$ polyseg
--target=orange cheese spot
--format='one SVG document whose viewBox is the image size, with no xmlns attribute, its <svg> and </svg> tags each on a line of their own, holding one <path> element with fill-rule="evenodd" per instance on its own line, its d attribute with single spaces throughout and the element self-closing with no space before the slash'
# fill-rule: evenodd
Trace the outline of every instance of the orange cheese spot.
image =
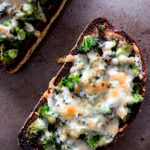
<svg viewBox="0 0 150 150">
<path fill-rule="evenodd" d="M 0 27 L 0 34 L 4 34 L 3 33 L 7 32 L 7 27 L 1 26 Z"/>
<path fill-rule="evenodd" d="M 76 93 L 80 92 L 81 89 L 80 86 L 76 86 L 74 90 Z"/>
<path fill-rule="evenodd" d="M 111 90 L 111 94 L 113 97 L 117 97 L 119 93 L 119 88 L 114 88 Z"/>
<path fill-rule="evenodd" d="M 73 131 L 70 131 L 70 135 L 71 137 L 76 139 L 77 137 L 78 139 L 78 135 Z"/>
<path fill-rule="evenodd" d="M 7 31 L 6 36 L 9 40 L 10 39 L 13 37 L 12 34 L 11 34 L 8 32 Z"/>
<path fill-rule="evenodd" d="M 94 122 L 90 119 L 89 118 L 87 122 L 88 126 L 92 128 L 94 126 Z"/>
<path fill-rule="evenodd" d="M 115 73 L 112 73 L 111 75 L 112 79 L 117 80 L 118 80 L 122 88 L 126 88 L 126 74 L 123 72 L 119 72 Z"/>
<path fill-rule="evenodd" d="M 83 112 L 81 108 L 75 105 L 71 104 L 69 106 L 68 104 L 65 108 L 64 118 L 67 119 L 73 118 L 76 114 L 80 114 L 80 116 Z"/>
<path fill-rule="evenodd" d="M 103 95 L 103 99 L 107 99 L 108 98 L 108 94 L 106 93 Z"/>
<path fill-rule="evenodd" d="M 91 85 L 89 82 L 84 82 L 83 85 L 85 89 L 86 92 L 90 95 L 94 93 L 97 93 L 102 92 L 107 89 L 110 88 L 111 84 L 105 81 L 101 81 L 95 85 Z"/>
<path fill-rule="evenodd" d="M 72 62 L 74 60 L 74 56 L 70 54 L 66 57 L 66 62 Z"/>
<path fill-rule="evenodd" d="M 52 125 L 53 124 L 56 122 L 56 118 L 52 117 L 50 119 L 49 117 L 49 121 Z"/>
</svg>

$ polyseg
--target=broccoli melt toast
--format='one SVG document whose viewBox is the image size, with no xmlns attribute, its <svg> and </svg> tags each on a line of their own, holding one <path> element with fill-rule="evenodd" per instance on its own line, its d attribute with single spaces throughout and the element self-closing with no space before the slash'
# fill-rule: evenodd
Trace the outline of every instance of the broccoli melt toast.
<svg viewBox="0 0 150 150">
<path fill-rule="evenodd" d="M 4 0 L 0 3 L 0 63 L 1 67 L 5 68 L 9 73 L 13 73 L 19 70 L 22 65 L 27 61 L 38 45 L 44 37 L 48 30 L 50 26 L 54 21 L 57 17 L 63 8 L 67 0 L 7 0 L 8 1 Z"/>
<path fill-rule="evenodd" d="M 75 46 L 65 60 L 65 63 L 62 68 L 58 73 L 51 81 L 49 87 L 23 126 L 19 134 L 19 144 L 22 150 L 28 150 L 32 149 L 45 150 L 94 150 L 100 147 L 105 149 L 108 148 L 111 143 L 113 143 L 135 117 L 139 110 L 144 97 L 146 74 L 146 68 L 144 59 L 142 56 L 141 51 L 133 39 L 124 32 L 115 30 L 111 24 L 105 19 L 101 18 L 97 18 L 90 23 L 84 30 L 78 40 Z"/>
</svg>

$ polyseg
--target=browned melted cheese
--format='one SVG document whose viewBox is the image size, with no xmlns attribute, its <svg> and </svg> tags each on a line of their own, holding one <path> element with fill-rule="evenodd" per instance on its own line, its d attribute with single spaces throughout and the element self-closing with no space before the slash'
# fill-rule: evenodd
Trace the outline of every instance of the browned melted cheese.
<svg viewBox="0 0 150 150">
<path fill-rule="evenodd" d="M 85 89 L 86 92 L 90 95 L 96 93 L 102 92 L 107 89 L 110 88 L 111 84 L 105 81 L 101 81 L 95 85 L 92 85 L 88 82 L 84 82 L 83 85 Z"/>
</svg>

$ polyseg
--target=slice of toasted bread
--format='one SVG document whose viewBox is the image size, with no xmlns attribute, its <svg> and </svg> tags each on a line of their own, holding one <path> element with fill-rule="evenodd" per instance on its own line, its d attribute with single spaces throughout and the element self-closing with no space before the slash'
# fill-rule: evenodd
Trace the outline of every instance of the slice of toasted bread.
<svg viewBox="0 0 150 150">
<path fill-rule="evenodd" d="M 41 31 L 40 37 L 37 38 L 37 39 L 33 44 L 27 51 L 27 52 L 23 58 L 21 58 L 23 59 L 16 64 L 18 65 L 14 65 L 16 66 L 10 68 L 8 67 L 7 69 L 8 73 L 12 74 L 18 71 L 22 66 L 22 65 L 26 63 L 26 62 L 34 51 L 35 51 L 36 48 L 40 43 L 46 34 L 52 24 L 58 16 L 62 10 L 65 5 L 65 2 L 66 4 L 67 0 L 62 0 L 60 6 L 59 4 L 59 8 L 56 10 L 55 11 L 54 15 L 50 17 L 50 20 L 48 20 L 48 23 L 42 32 Z"/>
<path fill-rule="evenodd" d="M 70 54 L 75 55 L 78 53 L 76 50 L 77 47 L 81 45 L 82 40 L 85 35 L 94 34 L 94 28 L 98 25 L 105 25 L 105 34 L 111 37 L 111 36 L 123 39 L 127 41 L 129 43 L 133 45 L 134 45 L 134 50 L 139 53 L 140 56 L 142 61 L 142 72 L 143 76 L 142 81 L 142 89 L 140 94 L 143 96 L 144 96 L 145 91 L 146 73 L 146 66 L 145 61 L 140 48 L 139 48 L 134 40 L 127 34 L 123 31 L 114 30 L 114 28 L 106 19 L 102 18 L 95 18 L 91 23 L 87 25 L 83 32 L 81 34 L 76 44 L 72 50 L 71 50 Z M 46 103 L 48 95 L 52 93 L 51 92 L 53 89 L 53 85 L 58 85 L 58 84 L 63 77 L 69 74 L 69 71 L 72 65 L 72 63 L 70 62 L 65 62 L 63 66 L 58 73 L 51 81 L 47 91 L 44 94 L 26 121 L 23 127 L 22 127 L 18 137 L 19 141 L 19 146 L 20 144 L 21 149 L 25 150 L 36 149 L 42 149 L 37 144 L 32 142 L 26 135 L 27 130 L 31 123 L 34 122 L 37 117 L 38 117 L 35 112 L 37 112 L 38 108 Z M 117 134 L 113 142 L 111 143 L 114 143 L 119 135 L 123 133 L 124 129 L 130 124 L 135 117 L 139 110 L 142 102 L 141 102 L 137 104 L 134 109 L 134 113 L 131 118 L 129 122 L 121 127 L 119 131 L 121 132 Z M 107 146 L 108 147 L 104 147 L 104 149 L 109 147 Z"/>
</svg>

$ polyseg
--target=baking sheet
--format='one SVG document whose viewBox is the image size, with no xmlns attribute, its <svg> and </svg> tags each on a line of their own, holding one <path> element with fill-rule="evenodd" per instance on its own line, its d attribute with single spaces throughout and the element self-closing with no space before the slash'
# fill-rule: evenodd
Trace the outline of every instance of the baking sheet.
<svg viewBox="0 0 150 150">
<path fill-rule="evenodd" d="M 0 150 L 16 150 L 20 148 L 17 145 L 17 136 L 20 129 L 23 124 L 42 94 L 47 88 L 50 80 L 57 72 L 61 66 L 56 63 L 56 59 L 67 54 L 74 45 L 79 35 L 82 31 L 84 26 L 88 24 L 91 20 L 97 17 L 106 17 L 110 22 L 114 24 L 116 29 L 123 30 L 130 34 L 138 43 L 143 50 L 144 55 L 147 61 L 147 66 L 148 70 L 147 77 L 147 90 L 144 102 L 142 106 L 142 112 L 138 114 L 135 121 L 130 125 L 126 131 L 124 136 L 119 139 L 116 144 L 112 146 L 111 150 L 150 150 L 150 103 L 149 99 L 150 95 L 149 81 L 150 49 L 150 1 L 148 0 L 86 0 L 69 0 L 69 1 L 61 14 L 55 22 L 42 42 L 26 65 L 17 73 L 13 75 L 10 75 L 2 71 L 0 73 Z"/>
</svg>

